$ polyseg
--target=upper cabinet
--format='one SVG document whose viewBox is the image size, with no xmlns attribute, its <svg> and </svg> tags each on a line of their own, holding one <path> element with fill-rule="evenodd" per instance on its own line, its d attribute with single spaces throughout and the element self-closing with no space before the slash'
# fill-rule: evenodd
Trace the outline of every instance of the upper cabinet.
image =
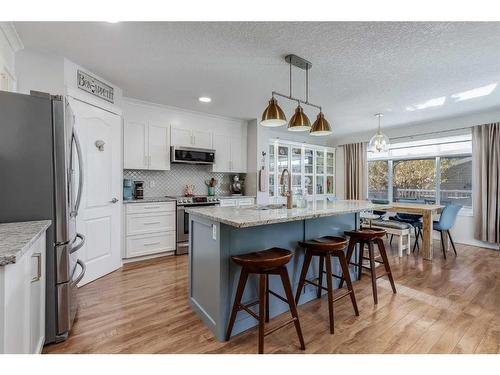
<svg viewBox="0 0 500 375">
<path fill-rule="evenodd" d="M 213 147 L 212 138 L 212 132 L 204 130 L 190 129 L 172 125 L 171 128 L 171 145 L 189 147 L 210 149 Z"/>
<path fill-rule="evenodd" d="M 131 169 L 170 170 L 169 136 L 168 126 L 157 124 L 150 122 L 129 122 L 125 121 L 124 126 L 124 169 Z"/>
<path fill-rule="evenodd" d="M 219 172 L 246 173 L 247 168 L 246 165 L 246 139 L 239 136 L 229 136 L 226 134 L 213 134 L 213 147 L 215 150 L 215 162 L 213 166 L 213 172 Z"/>
</svg>

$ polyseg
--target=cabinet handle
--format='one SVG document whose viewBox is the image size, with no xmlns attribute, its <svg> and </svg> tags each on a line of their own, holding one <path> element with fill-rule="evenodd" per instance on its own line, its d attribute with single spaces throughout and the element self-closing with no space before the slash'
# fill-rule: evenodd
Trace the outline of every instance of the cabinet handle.
<svg viewBox="0 0 500 375">
<path fill-rule="evenodd" d="M 34 253 L 32 256 L 32 258 L 37 258 L 37 276 L 32 278 L 31 280 L 32 284 L 34 282 L 40 281 L 42 272 L 41 267 L 41 253 Z"/>
<path fill-rule="evenodd" d="M 149 222 L 143 224 L 145 225 L 151 225 L 160 224 L 160 222 L 158 221 L 156 222 Z"/>
<path fill-rule="evenodd" d="M 143 209 L 158 209 L 162 207 L 159 206 L 145 206 L 147 207 L 143 207 Z"/>
<path fill-rule="evenodd" d="M 144 243 L 144 246 L 151 246 L 158 245 L 162 242 L 154 242 L 150 243 Z"/>
</svg>

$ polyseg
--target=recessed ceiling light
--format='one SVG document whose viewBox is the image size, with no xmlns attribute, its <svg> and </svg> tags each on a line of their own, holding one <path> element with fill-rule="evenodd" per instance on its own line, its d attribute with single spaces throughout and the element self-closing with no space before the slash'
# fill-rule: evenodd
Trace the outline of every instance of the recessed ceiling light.
<svg viewBox="0 0 500 375">
<path fill-rule="evenodd" d="M 471 99 L 479 97 L 486 96 L 492 93 L 495 88 L 497 87 L 497 83 L 493 83 L 488 85 L 477 88 L 463 92 L 451 95 L 451 97 L 455 99 L 457 102 Z"/>
<path fill-rule="evenodd" d="M 407 111 L 412 111 L 424 109 L 432 107 L 442 106 L 445 102 L 446 98 L 445 96 L 442 97 L 434 98 L 421 103 L 405 107 Z"/>
<path fill-rule="evenodd" d="M 201 102 L 205 103 L 209 103 L 211 102 L 211 98 L 209 97 L 200 97 L 197 99 Z"/>
</svg>

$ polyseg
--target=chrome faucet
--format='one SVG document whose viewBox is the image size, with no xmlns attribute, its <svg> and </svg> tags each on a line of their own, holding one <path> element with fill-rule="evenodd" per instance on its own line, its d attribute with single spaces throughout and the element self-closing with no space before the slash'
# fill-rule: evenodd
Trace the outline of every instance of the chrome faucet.
<svg viewBox="0 0 500 375">
<path fill-rule="evenodd" d="M 285 168 L 282 173 L 280 179 L 280 184 L 282 188 L 282 196 L 286 196 L 287 198 L 287 209 L 292 209 L 293 207 L 293 202 L 291 190 L 291 183 L 292 183 L 291 179 L 291 175 L 289 171 Z M 286 192 L 285 191 L 285 172 L 286 172 L 288 179 L 288 184 Z"/>
</svg>

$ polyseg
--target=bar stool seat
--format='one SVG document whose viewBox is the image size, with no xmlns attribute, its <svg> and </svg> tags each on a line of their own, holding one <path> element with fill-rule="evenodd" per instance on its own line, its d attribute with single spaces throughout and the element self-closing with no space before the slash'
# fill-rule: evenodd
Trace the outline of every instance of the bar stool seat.
<svg viewBox="0 0 500 375">
<path fill-rule="evenodd" d="M 330 236 L 327 236 L 315 239 L 299 242 L 299 245 L 305 249 L 305 255 L 295 299 L 297 305 L 303 288 L 306 282 L 317 287 L 317 298 L 321 298 L 321 291 L 326 290 L 328 294 L 328 302 L 329 314 L 330 332 L 334 334 L 334 314 L 333 303 L 343 297 L 350 296 L 354 311 L 357 317 L 359 313 L 353 288 L 344 251 L 347 245 L 347 241 L 344 237 Z M 306 279 L 308 270 L 313 256 L 319 256 L 319 274 L 318 283 Z M 335 277 L 347 282 L 347 292 L 335 297 L 333 295 L 333 285 L 332 278 Z M 332 269 L 331 257 L 337 257 L 342 270 L 342 276 L 334 275 Z M 326 274 L 327 282 L 327 289 L 322 284 L 323 274 Z M 326 271 L 322 270 L 326 262 Z"/>
<path fill-rule="evenodd" d="M 386 235 L 386 231 L 382 229 L 372 228 L 364 228 L 357 230 L 347 231 L 343 232 L 350 237 L 347 255 L 347 261 L 358 268 L 358 280 L 361 280 L 362 270 L 367 269 L 371 274 L 374 303 L 378 305 L 377 283 L 377 279 L 387 275 L 394 294 L 396 294 L 396 290 L 390 266 L 386 252 L 384 243 L 382 238 Z M 358 262 L 357 264 L 351 262 L 355 247 L 359 242 L 360 246 L 360 250 Z M 377 275 L 375 263 L 382 264 L 386 271 Z M 376 243 L 382 260 L 376 259 L 374 253 L 374 245 Z M 364 256 L 365 245 L 368 245 L 368 257 Z M 363 265 L 363 260 L 369 260 L 370 267 Z M 340 281 L 340 287 L 343 283 L 343 280 Z"/>
<path fill-rule="evenodd" d="M 239 255 L 232 256 L 231 259 L 237 264 L 241 266 L 241 271 L 235 298 L 230 317 L 226 333 L 226 340 L 230 339 L 235 320 L 238 312 L 243 310 L 256 319 L 259 323 L 259 336 L 258 351 L 260 355 L 264 350 L 264 337 L 286 326 L 293 322 L 299 339 L 301 349 L 304 350 L 305 346 L 303 338 L 296 306 L 294 299 L 286 265 L 294 255 L 291 251 L 279 248 L 272 248 L 266 250 Z M 267 332 L 264 331 L 265 326 L 265 322 L 269 322 L 269 296 L 272 295 L 281 300 L 289 305 L 292 319 L 288 320 L 280 325 L 271 329 Z M 243 305 L 241 301 L 249 274 L 259 274 L 259 296 L 258 300 Z M 283 297 L 269 289 L 269 275 L 279 275 L 281 279 L 283 288 L 287 297 Z M 259 308 L 258 314 L 249 308 L 258 304 Z"/>
</svg>

